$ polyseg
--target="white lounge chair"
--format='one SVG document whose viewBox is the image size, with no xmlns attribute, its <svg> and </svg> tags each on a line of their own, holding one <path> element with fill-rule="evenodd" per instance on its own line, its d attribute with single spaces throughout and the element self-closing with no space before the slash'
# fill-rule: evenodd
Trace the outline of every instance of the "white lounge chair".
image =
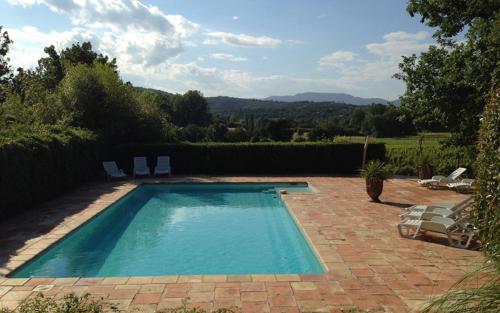
<svg viewBox="0 0 500 313">
<path fill-rule="evenodd" d="M 157 164 L 154 170 L 154 175 L 171 175 L 170 158 L 169 156 L 158 156 L 157 160 Z"/>
<path fill-rule="evenodd" d="M 414 211 L 420 212 L 436 208 L 443 208 L 453 210 L 457 209 L 457 208 L 462 206 L 473 199 L 473 197 L 471 196 L 458 203 L 439 203 L 431 205 L 415 205 L 405 208 L 405 212 Z"/>
<path fill-rule="evenodd" d="M 102 162 L 102 164 L 106 174 L 106 179 L 118 178 L 122 178 L 127 176 L 126 175 L 123 171 L 124 170 L 119 169 L 115 161 L 104 161 L 106 162 Z"/>
<path fill-rule="evenodd" d="M 474 179 L 462 179 L 462 180 L 458 182 L 448 183 L 447 186 L 450 189 L 459 192 L 466 192 L 470 191 L 475 181 Z"/>
<path fill-rule="evenodd" d="M 457 221 L 453 219 L 444 217 L 433 217 L 430 221 L 422 220 L 407 220 L 400 222 L 397 226 L 400 236 L 407 238 L 414 239 L 419 235 L 428 231 L 447 235 L 450 246 L 467 249 L 476 233 L 476 230 L 473 225 L 468 222 L 468 217 Z"/>
<path fill-rule="evenodd" d="M 147 162 L 146 157 L 134 157 L 133 162 L 134 160 L 134 166 L 133 173 L 134 177 L 138 175 L 143 176 L 150 176 L 151 174 L 149 167 L 147 166 Z"/>
<path fill-rule="evenodd" d="M 457 182 L 458 177 L 463 174 L 466 170 L 466 168 L 459 167 L 458 169 L 457 169 L 448 176 L 447 177 L 439 175 L 434 176 L 430 179 L 420 180 L 417 182 L 422 186 L 446 186 L 446 184 L 450 183 Z"/>
<path fill-rule="evenodd" d="M 409 210 L 404 213 L 400 215 L 400 219 L 403 220 L 415 219 L 418 220 L 430 220 L 436 216 L 452 218 L 456 219 L 461 217 L 463 212 L 473 203 L 473 198 L 469 196 L 469 198 L 450 208 L 446 208 L 434 206 L 430 206 L 424 210 Z"/>
</svg>

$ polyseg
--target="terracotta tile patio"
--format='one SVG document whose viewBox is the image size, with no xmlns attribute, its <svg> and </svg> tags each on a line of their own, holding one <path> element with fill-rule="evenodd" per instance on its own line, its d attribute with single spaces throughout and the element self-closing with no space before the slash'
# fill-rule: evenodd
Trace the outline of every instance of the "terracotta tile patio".
<svg viewBox="0 0 500 313">
<path fill-rule="evenodd" d="M 190 306 L 197 306 L 209 310 L 225 307 L 236 307 L 243 312 L 340 312 L 341 308 L 373 309 L 373 312 L 408 312 L 417 308 L 428 299 L 446 290 L 466 271 L 483 260 L 480 251 L 464 250 L 449 247 L 443 237 L 425 237 L 425 241 L 400 238 L 395 227 L 403 207 L 418 203 L 457 202 L 467 197 L 450 191 L 425 189 L 417 186 L 413 179 L 393 179 L 386 182 L 380 203 L 368 202 L 362 179 L 351 177 L 260 177 L 177 177 L 157 181 L 178 182 L 239 182 L 306 181 L 316 189 L 316 193 L 291 193 L 282 197 L 329 271 L 323 275 L 239 275 L 140 277 L 18 279 L 5 277 L 11 272 L 74 229 L 94 216 L 139 184 L 141 180 L 120 182 L 89 184 L 16 218 L 0 223 L 0 307 L 15 308 L 25 299 L 39 292 L 58 299 L 71 292 L 81 295 L 88 293 L 94 298 L 102 299 L 125 311 L 146 312 L 178 307 L 186 297 Z"/>
</svg>

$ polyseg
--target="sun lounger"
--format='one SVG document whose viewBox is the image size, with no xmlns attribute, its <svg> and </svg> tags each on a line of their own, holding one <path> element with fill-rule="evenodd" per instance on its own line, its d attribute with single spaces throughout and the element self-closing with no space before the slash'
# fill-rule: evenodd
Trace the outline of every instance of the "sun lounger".
<svg viewBox="0 0 500 313">
<path fill-rule="evenodd" d="M 127 176 L 126 175 L 123 171 L 124 170 L 119 169 L 115 161 L 105 161 L 107 162 L 102 162 L 106 175 L 106 179 L 118 178 L 122 178 Z"/>
<path fill-rule="evenodd" d="M 154 175 L 171 175 L 170 158 L 169 156 L 158 156 L 157 160 L 157 164 L 154 170 Z"/>
<path fill-rule="evenodd" d="M 438 203 L 431 205 L 415 205 L 405 208 L 405 212 L 411 211 L 415 211 L 419 212 L 435 208 L 443 208 L 447 209 L 454 210 L 461 206 L 462 206 L 473 199 L 473 197 L 467 197 L 466 199 L 458 203 Z"/>
<path fill-rule="evenodd" d="M 133 173 L 134 177 L 138 175 L 143 176 L 150 176 L 151 174 L 149 167 L 147 166 L 147 162 L 146 157 L 134 157 L 133 162 L 134 160 L 134 166 Z"/>
<path fill-rule="evenodd" d="M 429 220 L 436 216 L 445 217 L 456 219 L 462 217 L 466 210 L 470 207 L 473 202 L 473 198 L 469 196 L 469 198 L 450 208 L 436 207 L 430 206 L 424 210 L 409 210 L 400 215 L 400 220 L 410 220 L 414 219 Z"/>
<path fill-rule="evenodd" d="M 476 230 L 473 225 L 468 222 L 468 217 L 457 221 L 451 218 L 437 217 L 437 216 L 428 221 L 424 220 L 405 220 L 400 222 L 397 226 L 399 234 L 403 237 L 407 238 L 414 239 L 419 235 L 428 231 L 447 235 L 450 246 L 467 249 L 476 233 Z"/>
<path fill-rule="evenodd" d="M 474 179 L 464 179 L 458 182 L 448 183 L 447 186 L 450 189 L 459 192 L 466 192 L 470 191 L 475 181 Z"/>
<path fill-rule="evenodd" d="M 450 183 L 457 182 L 458 177 L 463 174 L 466 170 L 466 168 L 459 167 L 458 169 L 457 169 L 448 176 L 447 177 L 439 175 L 435 176 L 434 175 L 431 179 L 419 180 L 418 183 L 422 186 L 446 186 L 446 184 Z"/>
</svg>

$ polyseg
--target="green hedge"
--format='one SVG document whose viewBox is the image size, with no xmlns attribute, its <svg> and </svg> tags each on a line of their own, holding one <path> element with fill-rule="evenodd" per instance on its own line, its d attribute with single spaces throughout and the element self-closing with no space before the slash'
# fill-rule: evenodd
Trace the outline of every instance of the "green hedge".
<svg viewBox="0 0 500 313">
<path fill-rule="evenodd" d="M 497 270 L 497 274 L 500 273 L 500 89 L 497 89 L 492 92 L 493 96 L 487 105 L 482 115 L 478 146 L 479 153 L 477 161 L 477 188 L 474 214 L 475 224 L 478 229 L 483 249 L 488 257 L 493 260 Z"/>
<path fill-rule="evenodd" d="M 463 167 L 467 168 L 467 172 L 462 177 L 474 177 L 474 171 L 476 153 L 474 147 L 458 147 L 452 146 L 444 147 L 428 147 L 424 148 L 424 152 L 433 156 L 433 175 L 448 175 L 458 167 Z M 415 159 L 416 159 L 418 148 L 416 147 L 398 147 L 396 148 L 388 148 L 386 153 L 387 159 L 387 163 L 390 164 L 395 173 L 399 175 L 416 175 Z"/>
<path fill-rule="evenodd" d="M 61 193 L 96 175 L 98 167 L 98 150 L 97 139 L 91 132 L 78 129 L 69 129 L 63 130 L 52 127 L 27 131 L 19 131 L 14 134 L 5 131 L 0 133 L 0 218 L 13 216 Z"/>
<path fill-rule="evenodd" d="M 174 174 L 303 174 L 326 173 L 352 174 L 357 172 L 361 166 L 363 149 L 363 144 L 334 144 L 312 143 L 205 143 L 203 144 L 130 144 L 118 146 L 114 148 L 109 158 L 117 161 L 120 167 L 130 173 L 132 168 L 132 160 L 134 156 L 147 156 L 150 167 L 154 167 L 157 155 L 170 155 L 172 167 Z M 385 159 L 385 144 L 370 144 L 368 151 L 368 159 Z"/>
</svg>

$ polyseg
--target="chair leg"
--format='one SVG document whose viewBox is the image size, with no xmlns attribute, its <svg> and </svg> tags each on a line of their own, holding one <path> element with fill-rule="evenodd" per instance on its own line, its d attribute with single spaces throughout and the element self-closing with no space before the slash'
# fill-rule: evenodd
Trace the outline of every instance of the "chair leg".
<svg viewBox="0 0 500 313">
<path fill-rule="evenodd" d="M 419 232 L 419 228 L 421 227 L 411 227 L 404 225 L 398 224 L 397 226 L 400 236 L 406 238 L 411 239 L 415 239 L 417 236 Z M 409 231 L 412 229 L 414 229 L 415 230 L 413 234 Z"/>
<path fill-rule="evenodd" d="M 474 233 L 456 233 L 450 232 L 448 233 L 447 233 L 450 246 L 463 249 L 467 249 L 469 246 L 474 236 Z M 456 235 L 460 237 L 460 239 L 458 240 L 454 239 L 452 235 Z M 463 236 L 467 236 L 466 237 L 465 243 L 461 243 L 463 242 L 462 238 Z"/>
</svg>

